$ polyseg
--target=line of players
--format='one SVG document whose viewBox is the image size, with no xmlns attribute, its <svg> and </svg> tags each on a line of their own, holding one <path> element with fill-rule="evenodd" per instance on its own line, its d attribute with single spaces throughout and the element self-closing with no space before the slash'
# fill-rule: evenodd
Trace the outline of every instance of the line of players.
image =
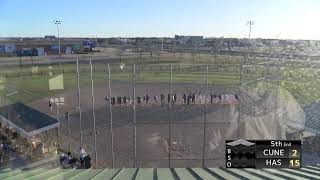
<svg viewBox="0 0 320 180">
<path fill-rule="evenodd" d="M 170 95 L 170 93 L 166 95 L 164 94 L 160 94 L 160 99 L 157 95 L 151 96 L 148 95 L 150 94 L 147 94 L 143 96 L 139 95 L 135 97 L 136 104 L 156 104 L 160 103 L 161 105 L 168 104 L 176 104 L 177 102 L 177 94 Z M 229 93 L 216 95 L 211 93 L 207 102 L 211 104 L 230 104 L 237 103 L 239 99 L 238 95 L 236 94 L 227 94 Z M 194 104 L 204 104 L 206 103 L 205 99 L 206 97 L 200 93 L 196 94 L 197 93 L 191 93 L 189 94 L 183 94 L 181 98 L 182 98 L 182 104 L 187 104 L 185 105 Z M 127 105 L 131 105 L 135 102 L 133 102 L 133 97 L 131 96 L 119 96 L 115 97 L 107 97 L 104 99 L 108 101 L 110 100 L 111 101 L 111 105 L 116 106 Z"/>
</svg>

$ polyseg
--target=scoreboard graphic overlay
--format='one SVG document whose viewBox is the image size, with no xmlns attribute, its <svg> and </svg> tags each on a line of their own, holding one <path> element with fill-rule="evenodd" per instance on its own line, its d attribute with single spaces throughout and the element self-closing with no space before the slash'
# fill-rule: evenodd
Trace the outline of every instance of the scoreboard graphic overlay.
<svg viewBox="0 0 320 180">
<path fill-rule="evenodd" d="M 229 168 L 300 168 L 301 164 L 301 140 L 246 140 L 240 139 L 238 140 L 226 140 L 226 167 Z"/>
</svg>

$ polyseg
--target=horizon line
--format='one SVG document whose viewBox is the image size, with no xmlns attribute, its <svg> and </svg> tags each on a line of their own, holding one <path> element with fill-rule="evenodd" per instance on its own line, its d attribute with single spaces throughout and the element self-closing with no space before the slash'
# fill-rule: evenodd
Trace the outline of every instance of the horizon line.
<svg viewBox="0 0 320 180">
<path fill-rule="evenodd" d="M 93 39 L 97 39 L 120 38 L 129 38 L 127 39 L 134 38 L 171 38 L 171 39 L 175 37 L 173 36 L 131 36 L 112 36 L 108 37 L 98 36 L 94 37 L 86 36 L 65 36 L 61 37 L 60 35 L 61 40 L 63 38 L 75 38 L 75 39 L 79 38 Z M 251 37 L 252 40 L 260 39 L 267 40 L 288 40 L 307 41 L 320 41 L 320 39 L 308 39 L 290 38 L 273 38 Z M 203 38 L 206 39 L 248 39 L 250 38 L 246 37 L 238 37 L 226 36 L 228 37 L 222 36 L 218 37 L 214 36 L 203 36 Z M 46 34 L 45 36 L 0 36 L 0 41 L 1 39 L 2 38 L 45 38 Z M 201 36 L 203 35 L 177 35 L 180 36 Z M 55 35 L 47 35 L 50 36 L 54 36 L 57 38 L 59 38 Z"/>
</svg>

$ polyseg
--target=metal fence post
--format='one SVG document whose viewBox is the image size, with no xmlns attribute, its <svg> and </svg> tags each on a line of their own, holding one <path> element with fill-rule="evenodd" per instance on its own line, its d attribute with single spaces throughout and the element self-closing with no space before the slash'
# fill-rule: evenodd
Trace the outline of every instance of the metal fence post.
<svg viewBox="0 0 320 180">
<path fill-rule="evenodd" d="M 135 64 L 133 64 L 133 144 L 134 148 L 133 146 L 134 156 L 134 160 L 133 164 L 135 168 L 136 166 L 136 99 L 135 101 L 136 97 L 136 88 L 135 90 L 136 86 L 136 73 Z"/>
<path fill-rule="evenodd" d="M 239 88 L 238 95 L 238 112 L 237 127 L 237 138 L 240 139 L 240 128 L 241 112 L 241 97 L 240 95 L 242 87 L 243 81 L 243 63 L 241 63 L 239 69 L 240 67 L 240 74 L 239 72 L 240 78 Z"/>
<path fill-rule="evenodd" d="M 280 66 L 280 65 L 277 65 L 278 63 L 276 61 L 276 65 L 278 66 L 275 67 L 277 68 L 276 73 L 277 73 L 275 77 L 276 79 L 276 84 L 277 88 L 276 86 L 275 104 L 274 117 L 277 121 L 279 113 L 281 113 L 281 109 L 278 113 L 278 109 L 282 107 L 280 106 L 279 108 L 279 104 L 280 96 L 279 98 L 280 93 L 280 89 L 281 91 L 280 86 L 281 85 L 280 82 L 281 78 L 279 78 L 280 74 L 281 67 Z"/>
<path fill-rule="evenodd" d="M 114 168 L 114 146 L 113 137 L 114 139 L 113 132 L 113 123 L 112 108 L 111 99 L 112 95 L 111 88 L 111 77 L 110 66 L 108 63 L 108 80 L 109 96 L 109 105 L 110 121 L 110 126 L 111 140 L 110 138 L 111 142 L 111 151 L 112 161 L 111 159 L 112 163 L 112 168 Z"/>
<path fill-rule="evenodd" d="M 205 96 L 205 109 L 203 128 L 203 150 L 202 165 L 204 168 L 205 164 L 205 147 L 206 137 L 205 139 L 206 135 L 206 129 L 207 113 L 207 103 L 208 87 L 208 65 L 206 65 L 206 72 L 205 77 L 206 83 L 205 94 L 204 98 Z"/>
<path fill-rule="evenodd" d="M 169 106 L 170 111 L 169 114 L 170 115 L 169 120 L 169 127 L 168 125 L 169 131 L 169 150 L 168 154 L 169 164 L 169 169 L 171 166 L 171 127 L 172 119 L 171 121 L 172 116 L 171 112 L 172 98 L 172 64 L 170 64 L 170 91 Z"/>
<path fill-rule="evenodd" d="M 69 114 L 66 114 L 67 123 L 68 135 L 68 143 L 69 141 L 68 149 L 70 153 L 71 151 L 71 139 L 70 135 L 71 137 L 70 125 L 70 121 Z"/>
<path fill-rule="evenodd" d="M 62 124 L 59 124 L 57 131 L 58 129 L 58 148 L 61 149 L 61 140 L 60 125 Z M 59 116 L 59 108 L 57 102 L 56 105 L 56 118 L 59 123 L 60 123 Z"/>
<path fill-rule="evenodd" d="M 90 57 L 90 71 L 91 85 L 91 89 L 92 105 L 92 110 L 93 122 L 94 138 L 94 146 L 95 162 L 95 167 L 97 167 L 97 161 L 98 161 L 96 145 L 96 127 L 95 110 L 95 106 L 94 95 L 94 91 L 93 86 L 94 88 L 93 79 L 93 74 L 92 61 Z"/>
<path fill-rule="evenodd" d="M 76 60 L 77 72 L 77 81 L 78 95 L 77 93 L 78 97 L 78 101 L 79 117 L 79 122 L 80 138 L 80 145 L 81 147 L 83 143 L 82 138 L 82 116 L 81 103 L 81 99 L 80 84 L 80 76 L 79 67 L 79 63 L 78 56 Z"/>
</svg>

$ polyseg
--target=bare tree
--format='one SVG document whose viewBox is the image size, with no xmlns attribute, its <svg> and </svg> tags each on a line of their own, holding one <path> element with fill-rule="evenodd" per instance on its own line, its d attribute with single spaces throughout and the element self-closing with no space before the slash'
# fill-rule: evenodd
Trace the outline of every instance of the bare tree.
<svg viewBox="0 0 320 180">
<path fill-rule="evenodd" d="M 119 58 L 119 62 L 122 63 L 122 57 L 123 53 L 122 55 L 123 51 L 121 49 L 117 49 L 116 54 L 116 56 L 120 57 Z"/>
<path fill-rule="evenodd" d="M 193 61 L 195 61 L 195 54 L 196 54 L 193 50 L 191 54 L 192 54 Z"/>
<path fill-rule="evenodd" d="M 142 54 L 143 52 L 141 48 L 139 48 L 139 52 L 140 60 L 142 60 Z"/>
<path fill-rule="evenodd" d="M 156 52 L 158 62 L 159 60 L 160 62 L 160 55 L 161 53 L 160 52 Z"/>
</svg>

